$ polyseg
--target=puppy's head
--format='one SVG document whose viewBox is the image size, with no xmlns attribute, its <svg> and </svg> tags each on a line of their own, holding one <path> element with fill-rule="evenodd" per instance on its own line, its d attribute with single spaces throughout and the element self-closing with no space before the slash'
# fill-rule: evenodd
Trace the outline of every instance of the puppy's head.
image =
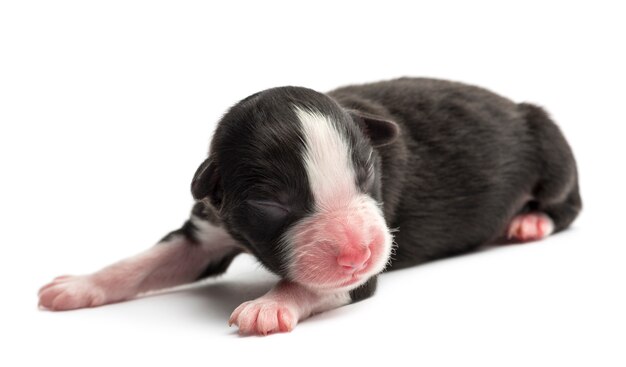
<svg viewBox="0 0 626 367">
<path fill-rule="evenodd" d="M 371 276 L 383 270 L 390 255 L 392 239 L 381 210 L 380 158 L 374 147 L 390 143 L 396 138 L 399 129 L 395 123 L 373 116 L 345 110 L 328 96 L 305 88 L 284 87 L 267 90 L 248 97 L 229 110 L 219 123 L 212 140 L 209 158 L 198 168 L 192 184 L 192 193 L 197 200 L 202 200 L 217 211 L 227 230 L 252 252 L 266 267 L 284 277 L 312 288 L 323 289 L 353 288 L 363 283 Z"/>
</svg>

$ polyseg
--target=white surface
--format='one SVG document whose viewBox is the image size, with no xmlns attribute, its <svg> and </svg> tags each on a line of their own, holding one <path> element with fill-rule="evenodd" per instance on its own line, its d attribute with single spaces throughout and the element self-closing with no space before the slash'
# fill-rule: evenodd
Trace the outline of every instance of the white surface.
<svg viewBox="0 0 626 367">
<path fill-rule="evenodd" d="M 0 4 L 0 127 L 2 255 L 0 259 L 2 294 L 0 366 L 212 365 L 253 363 L 263 365 L 382 365 L 396 362 L 421 366 L 623 366 L 626 323 L 624 293 L 626 243 L 623 236 L 625 99 L 624 13 L 609 2 L 578 3 L 540 2 L 438 2 L 434 5 L 397 5 L 393 0 L 368 6 L 365 2 L 317 3 L 306 6 L 294 3 L 174 2 L 7 1 Z M 498 248 L 382 276 L 375 298 L 306 320 L 291 333 L 263 338 L 239 338 L 226 324 L 229 313 L 241 302 L 260 294 L 270 286 L 272 278 L 249 259 L 239 258 L 227 275 L 206 286 L 106 307 L 63 313 L 42 312 L 36 309 L 36 289 L 58 274 L 89 272 L 146 248 L 184 221 L 191 203 L 188 183 L 206 151 L 211 131 L 225 109 L 243 97 L 264 88 L 288 84 L 308 86 L 323 91 L 348 83 L 371 81 L 405 75 L 442 77 L 478 84 L 520 101 L 530 101 L 545 105 L 564 130 L 578 158 L 585 211 L 572 230 L 539 243 Z"/>
</svg>

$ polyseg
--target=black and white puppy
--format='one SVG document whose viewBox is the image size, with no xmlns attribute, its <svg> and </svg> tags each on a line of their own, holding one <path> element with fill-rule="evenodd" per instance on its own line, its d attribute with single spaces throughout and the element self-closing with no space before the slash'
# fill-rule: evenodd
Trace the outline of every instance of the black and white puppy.
<svg viewBox="0 0 626 367">
<path fill-rule="evenodd" d="M 325 94 L 301 87 L 283 87 L 262 91 L 239 102 L 227 112 L 217 126 L 207 159 L 198 168 L 191 186 L 196 203 L 187 222 L 148 251 L 88 275 L 58 277 L 39 291 L 40 306 L 54 311 L 96 306 L 130 299 L 144 292 L 179 285 L 223 273 L 238 253 L 252 253 L 265 267 L 283 278 L 268 294 L 237 307 L 229 320 L 244 334 L 263 334 L 292 330 L 296 323 L 312 315 L 372 296 L 379 273 L 465 252 L 490 243 L 537 240 L 569 226 L 581 209 L 574 156 L 560 131 L 541 108 L 526 103 L 518 104 L 478 87 L 434 79 L 404 78 L 390 81 L 341 88 Z"/>
</svg>

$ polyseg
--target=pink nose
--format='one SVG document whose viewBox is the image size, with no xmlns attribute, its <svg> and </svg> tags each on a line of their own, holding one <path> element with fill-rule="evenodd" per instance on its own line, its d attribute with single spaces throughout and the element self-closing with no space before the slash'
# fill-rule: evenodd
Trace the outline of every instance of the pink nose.
<svg viewBox="0 0 626 367">
<path fill-rule="evenodd" d="M 365 267 L 366 262 L 371 258 L 371 252 L 369 247 L 354 246 L 350 246 L 343 249 L 337 258 L 338 264 L 345 270 L 352 271 L 356 271 L 360 270 Z"/>
</svg>

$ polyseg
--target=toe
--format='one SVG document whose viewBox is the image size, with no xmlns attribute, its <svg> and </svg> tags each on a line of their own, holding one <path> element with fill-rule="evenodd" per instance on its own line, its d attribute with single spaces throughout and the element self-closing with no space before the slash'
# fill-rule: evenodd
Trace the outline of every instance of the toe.
<svg viewBox="0 0 626 367">
<path fill-rule="evenodd" d="M 59 276 L 55 278 L 49 283 L 45 285 L 39 289 L 38 294 L 40 294 L 47 289 L 56 285 L 77 279 L 79 277 L 68 275 L 62 275 L 64 276 Z"/>
<path fill-rule="evenodd" d="M 231 326 L 234 324 L 238 326 L 238 318 L 241 313 L 251 302 L 249 301 L 243 303 L 234 310 L 231 315 L 228 322 L 229 326 Z"/>
<path fill-rule="evenodd" d="M 264 305 L 260 310 L 257 319 L 257 331 L 261 334 L 266 335 L 272 332 L 278 331 L 277 305 Z"/>
<path fill-rule="evenodd" d="M 47 284 L 40 288 L 38 292 L 38 295 L 41 296 L 44 292 L 52 287 L 53 287 L 58 284 L 53 282 L 48 284 Z"/>
<path fill-rule="evenodd" d="M 74 309 L 79 308 L 80 301 L 77 296 L 66 291 L 59 294 L 55 297 L 51 303 L 51 309 L 57 311 Z"/>
<path fill-rule="evenodd" d="M 510 239 L 519 237 L 519 233 L 521 226 L 521 218 L 522 217 L 518 216 L 513 219 L 513 221 L 509 224 L 509 228 L 507 234 L 507 238 Z"/>
<path fill-rule="evenodd" d="M 537 227 L 537 217 L 534 215 L 528 215 L 524 217 L 522 224 L 522 233 L 520 237 L 523 240 L 529 240 L 538 238 Z"/>
<path fill-rule="evenodd" d="M 551 218 L 546 215 L 543 215 L 538 219 L 537 224 L 538 229 L 540 237 L 545 237 L 551 234 L 554 230 L 554 223 Z"/>
<path fill-rule="evenodd" d="M 278 317 L 279 330 L 282 332 L 289 332 L 294 329 L 292 328 L 295 326 L 295 322 L 293 317 L 290 312 L 287 308 L 282 308 L 278 310 L 278 312 L 277 319 Z"/>
<path fill-rule="evenodd" d="M 39 306 L 47 309 L 51 309 L 52 305 L 52 302 L 56 297 L 59 293 L 58 291 L 51 287 L 49 287 L 44 290 L 40 291 L 39 298 Z"/>
<path fill-rule="evenodd" d="M 249 304 L 242 310 L 238 317 L 237 322 L 236 322 L 239 328 L 239 332 L 242 334 L 251 334 L 254 332 L 259 311 L 259 307 L 253 304 Z"/>
</svg>

